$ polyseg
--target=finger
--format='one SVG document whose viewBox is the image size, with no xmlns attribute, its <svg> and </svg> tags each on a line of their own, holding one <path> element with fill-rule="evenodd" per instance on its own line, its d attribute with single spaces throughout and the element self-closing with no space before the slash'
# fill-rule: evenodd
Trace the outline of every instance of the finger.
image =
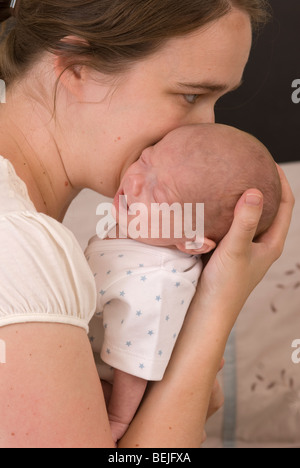
<svg viewBox="0 0 300 468">
<path fill-rule="evenodd" d="M 254 189 L 250 189 L 243 194 L 236 207 L 234 220 L 231 228 L 225 239 L 228 248 L 231 253 L 236 255 L 243 254 L 252 242 L 256 234 L 258 226 L 263 210 L 263 194 L 258 190 Z"/>
<path fill-rule="evenodd" d="M 289 229 L 292 217 L 294 207 L 295 203 L 295 199 L 289 183 L 283 170 L 278 165 L 278 169 L 281 181 L 282 187 L 282 199 L 277 216 L 274 222 L 268 231 L 260 237 L 260 242 L 265 243 L 270 246 L 276 255 L 276 250 L 278 248 L 277 257 L 281 255 L 284 245 Z"/>
</svg>

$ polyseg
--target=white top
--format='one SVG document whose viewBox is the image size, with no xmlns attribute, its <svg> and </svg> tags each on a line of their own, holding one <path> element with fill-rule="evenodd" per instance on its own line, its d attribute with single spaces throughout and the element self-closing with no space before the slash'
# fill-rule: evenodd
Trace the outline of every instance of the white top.
<svg viewBox="0 0 300 468">
<path fill-rule="evenodd" d="M 90 338 L 101 378 L 110 382 L 114 379 L 109 366 L 138 377 L 153 381 L 162 379 L 195 291 L 202 269 L 202 263 L 199 256 L 188 255 L 177 250 L 147 245 L 130 239 L 113 239 L 101 240 L 96 237 L 91 240 L 86 252 L 86 256 L 95 277 L 98 295 L 96 314 L 90 325 Z"/>
<path fill-rule="evenodd" d="M 88 324 L 95 311 L 96 303 L 95 281 L 82 251 L 74 235 L 60 223 L 45 215 L 37 212 L 29 197 L 26 185 L 17 175 L 11 163 L 0 155 L 0 327 L 17 323 L 36 322 L 49 322 L 69 324 L 81 327 L 88 331 Z"/>
</svg>

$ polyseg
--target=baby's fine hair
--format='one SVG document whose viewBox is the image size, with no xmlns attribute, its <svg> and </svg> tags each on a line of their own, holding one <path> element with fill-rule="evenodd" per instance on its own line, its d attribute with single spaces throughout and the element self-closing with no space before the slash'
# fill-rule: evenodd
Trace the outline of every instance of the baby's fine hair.
<svg viewBox="0 0 300 468">
<path fill-rule="evenodd" d="M 203 124 L 184 127 L 171 133 L 169 138 L 174 138 L 176 132 L 181 132 L 183 145 L 177 142 L 174 148 L 174 166 L 169 171 L 176 170 L 176 177 L 182 198 L 181 203 L 205 203 L 205 236 L 218 243 L 227 233 L 232 225 L 236 204 L 246 190 L 255 188 L 261 191 L 264 196 L 264 207 L 263 212 L 256 235 L 258 236 L 267 230 L 272 224 L 278 212 L 281 200 L 282 192 L 281 182 L 275 161 L 266 147 L 259 141 L 251 135 L 229 126 L 214 124 Z M 179 166 L 183 166 L 181 171 Z"/>
</svg>

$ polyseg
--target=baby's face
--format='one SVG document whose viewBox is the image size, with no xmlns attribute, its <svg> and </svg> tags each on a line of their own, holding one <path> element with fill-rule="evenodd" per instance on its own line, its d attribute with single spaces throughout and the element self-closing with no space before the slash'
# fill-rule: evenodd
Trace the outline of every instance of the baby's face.
<svg viewBox="0 0 300 468">
<path fill-rule="evenodd" d="M 116 209 L 118 222 L 123 232 L 127 232 L 128 227 L 139 212 L 139 220 L 142 220 L 144 225 L 148 224 L 148 229 L 146 235 L 142 235 L 138 240 L 152 245 L 165 246 L 174 245 L 177 238 L 174 234 L 172 215 L 170 221 L 170 236 L 166 237 L 163 233 L 160 226 L 157 239 L 151 235 L 151 226 L 154 230 L 155 217 L 153 214 L 159 205 L 165 203 L 169 206 L 179 202 L 180 196 L 176 186 L 176 169 L 172 160 L 172 147 L 168 143 L 168 137 L 154 146 L 146 149 L 138 160 L 128 169 L 123 178 L 119 189 L 114 200 L 114 205 Z"/>
</svg>

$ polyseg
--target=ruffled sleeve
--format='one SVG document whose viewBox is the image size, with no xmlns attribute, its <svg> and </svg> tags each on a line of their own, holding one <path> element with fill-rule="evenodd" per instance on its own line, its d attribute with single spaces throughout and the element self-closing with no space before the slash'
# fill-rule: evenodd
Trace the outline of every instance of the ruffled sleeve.
<svg viewBox="0 0 300 468">
<path fill-rule="evenodd" d="M 34 322 L 51 322 L 68 324 L 78 326 L 88 330 L 88 324 L 95 311 L 96 305 L 96 290 L 94 278 L 81 249 L 74 235 L 64 226 L 48 216 L 38 213 L 29 197 L 26 185 L 17 175 L 13 166 L 8 160 L 0 156 L 0 327 L 17 323 Z"/>
<path fill-rule="evenodd" d="M 65 227 L 48 216 L 35 212 L 26 211 L 0 215 L 0 326 L 28 322 L 48 322 L 63 323 L 78 326 L 88 330 L 88 324 L 95 311 L 96 303 L 96 291 L 94 279 L 80 246 L 72 233 Z"/>
</svg>

